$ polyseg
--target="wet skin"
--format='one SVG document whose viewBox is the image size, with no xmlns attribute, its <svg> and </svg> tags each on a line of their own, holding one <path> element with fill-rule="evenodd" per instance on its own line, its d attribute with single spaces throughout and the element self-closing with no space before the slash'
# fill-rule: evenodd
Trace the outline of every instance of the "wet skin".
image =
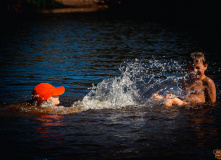
<svg viewBox="0 0 221 160">
<path fill-rule="evenodd" d="M 214 82 L 210 78 L 205 75 L 205 70 L 206 72 L 208 64 L 203 64 L 203 62 L 201 61 L 193 61 L 195 62 L 189 64 L 188 67 L 190 77 L 184 79 L 182 87 L 185 92 L 186 98 L 183 100 L 180 99 L 171 94 L 168 94 L 164 97 L 157 94 L 153 95 L 154 100 L 158 100 L 165 99 L 164 104 L 164 106 L 168 107 L 175 106 L 197 105 L 204 104 L 206 101 L 206 96 L 208 100 L 212 104 L 216 102 L 216 88 Z"/>
<path fill-rule="evenodd" d="M 201 61 L 194 61 L 193 63 L 188 65 L 188 69 L 190 74 L 190 78 L 188 78 L 184 79 L 183 84 L 183 89 L 188 97 L 187 99 L 186 97 L 186 101 L 188 101 L 191 103 L 205 103 L 206 101 L 206 97 L 208 97 L 208 99 L 211 103 L 215 103 L 216 101 L 216 90 L 214 82 L 208 77 L 205 74 L 205 70 L 206 72 L 208 64 L 203 64 L 203 62 Z"/>
</svg>

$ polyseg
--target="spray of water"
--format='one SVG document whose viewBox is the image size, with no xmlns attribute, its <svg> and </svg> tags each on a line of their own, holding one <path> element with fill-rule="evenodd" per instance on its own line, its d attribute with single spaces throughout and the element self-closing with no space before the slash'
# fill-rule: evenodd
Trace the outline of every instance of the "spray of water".
<svg viewBox="0 0 221 160">
<path fill-rule="evenodd" d="M 93 86 L 88 94 L 84 97 L 82 101 L 77 102 L 72 105 L 72 108 L 81 106 L 81 110 L 96 109 L 102 109 L 106 108 L 117 109 L 128 106 L 132 106 L 137 107 L 141 106 L 150 107 L 154 106 L 155 102 L 152 97 L 153 94 L 156 93 L 163 95 L 170 93 L 174 94 L 176 96 L 182 96 L 182 91 L 179 86 L 180 80 L 184 75 L 185 73 L 180 64 L 176 61 L 172 60 L 168 62 L 159 61 L 152 58 L 153 59 L 140 60 L 136 59 L 131 62 L 124 62 L 120 65 L 119 69 L 121 73 L 119 77 L 112 78 L 104 80 L 95 86 Z"/>
</svg>

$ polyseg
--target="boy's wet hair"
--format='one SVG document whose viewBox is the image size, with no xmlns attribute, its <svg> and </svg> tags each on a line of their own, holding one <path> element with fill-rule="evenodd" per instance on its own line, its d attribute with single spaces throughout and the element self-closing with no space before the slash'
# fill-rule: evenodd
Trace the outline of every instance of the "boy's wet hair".
<svg viewBox="0 0 221 160">
<path fill-rule="evenodd" d="M 195 62 L 202 61 L 205 66 L 207 64 L 205 56 L 203 52 L 192 52 L 189 57 L 189 63 L 194 63 L 195 60 Z"/>
</svg>

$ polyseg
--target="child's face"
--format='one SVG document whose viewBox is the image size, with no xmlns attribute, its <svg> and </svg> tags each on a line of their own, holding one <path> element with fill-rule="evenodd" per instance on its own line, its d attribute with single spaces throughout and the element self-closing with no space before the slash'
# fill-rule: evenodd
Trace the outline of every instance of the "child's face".
<svg viewBox="0 0 221 160">
<path fill-rule="evenodd" d="M 55 106 L 59 104 L 60 104 L 59 97 L 60 96 L 52 96 L 52 102 L 53 102 Z"/>
<path fill-rule="evenodd" d="M 207 68 L 207 63 L 205 66 L 201 60 L 197 61 L 193 61 L 195 62 L 189 64 L 188 67 L 190 75 L 194 78 L 192 79 L 200 79 L 203 75 L 204 77 L 204 72 L 205 72 Z"/>
</svg>

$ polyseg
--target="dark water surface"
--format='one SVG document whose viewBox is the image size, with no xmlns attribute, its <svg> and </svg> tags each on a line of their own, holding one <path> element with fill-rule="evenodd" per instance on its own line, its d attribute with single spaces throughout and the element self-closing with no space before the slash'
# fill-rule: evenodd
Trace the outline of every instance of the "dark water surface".
<svg viewBox="0 0 221 160">
<path fill-rule="evenodd" d="M 213 27 L 199 30 L 193 27 L 167 23 L 126 17 L 119 15 L 115 16 L 95 14 L 58 14 L 54 15 L 46 14 L 25 18 L 18 17 L 15 21 L 5 21 L 2 30 L 0 44 L 1 81 L 0 86 L 0 139 L 2 148 L 0 152 L 1 159 L 129 159 L 167 159 L 171 158 L 178 159 L 215 159 L 213 149 L 221 149 L 221 134 L 220 85 L 220 72 L 221 68 L 219 54 L 220 47 L 211 42 L 213 36 L 217 38 Z M 99 84 L 102 80 L 116 77 L 121 75 L 119 68 L 124 61 L 129 61 L 154 58 L 165 64 L 174 61 L 185 67 L 187 53 L 195 49 L 205 49 L 209 65 L 207 75 L 214 80 L 217 88 L 217 104 L 213 106 L 206 106 L 194 108 L 174 108 L 167 110 L 157 107 L 143 106 L 129 107 L 125 106 L 117 109 L 89 109 L 85 111 L 66 115 L 48 114 L 30 114 L 8 108 L 7 105 L 30 99 L 33 87 L 42 82 L 48 82 L 55 86 L 65 86 L 66 92 L 60 98 L 62 105 L 69 107 L 75 102 L 84 98 L 88 93 L 93 84 Z M 202 33 L 211 33 L 208 39 Z M 167 75 L 174 74 L 167 70 Z"/>
</svg>

